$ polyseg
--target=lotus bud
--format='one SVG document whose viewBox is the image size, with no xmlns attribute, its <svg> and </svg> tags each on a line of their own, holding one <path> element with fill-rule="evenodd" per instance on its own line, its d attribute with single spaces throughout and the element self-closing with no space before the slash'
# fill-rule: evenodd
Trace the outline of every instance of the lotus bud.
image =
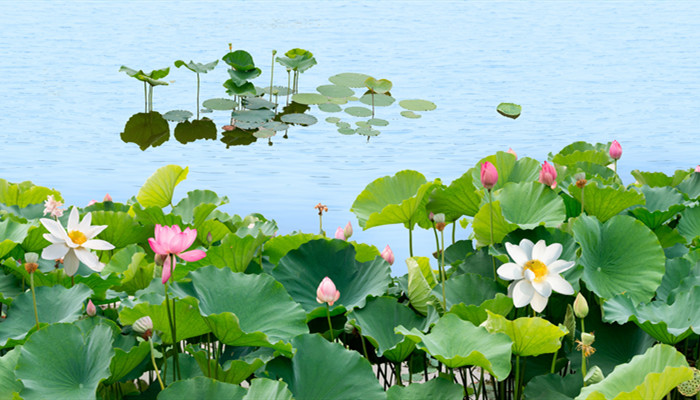
<svg viewBox="0 0 700 400">
<path fill-rule="evenodd" d="M 619 160 L 621 157 L 622 153 L 622 149 L 620 143 L 615 140 L 614 139 L 611 145 L 610 144 L 609 153 L 610 157 L 614 159 L 615 160 Z"/>
<path fill-rule="evenodd" d="M 435 213 L 431 212 L 429 214 L 429 220 L 432 222 L 434 222 L 434 214 Z"/>
<path fill-rule="evenodd" d="M 481 165 L 481 182 L 484 188 L 485 188 L 489 191 L 494 187 L 498 180 L 498 174 L 497 170 L 494 165 L 487 161 Z"/>
<path fill-rule="evenodd" d="M 581 332 L 581 337 L 583 345 L 587 346 L 591 346 L 594 342 L 595 340 L 595 336 L 593 333 Z"/>
<path fill-rule="evenodd" d="M 104 202 L 113 202 L 113 200 L 111 196 L 107 193 L 104 198 L 103 201 Z"/>
<path fill-rule="evenodd" d="M 576 297 L 573 306 L 574 312 L 577 318 L 584 318 L 588 315 L 589 309 L 587 302 L 584 296 L 579 292 Z"/>
<path fill-rule="evenodd" d="M 350 221 L 349 221 L 343 230 L 345 240 L 349 239 L 352 235 L 353 233 L 353 229 Z"/>
<path fill-rule="evenodd" d="M 154 261 L 157 266 L 161 266 L 163 265 L 165 260 L 167 257 L 167 255 L 160 254 L 156 254 L 154 258 Z"/>
<path fill-rule="evenodd" d="M 92 200 L 88 203 L 87 204 L 88 207 L 93 205 L 97 203 L 97 201 L 93 199 L 94 200 Z"/>
<path fill-rule="evenodd" d="M 395 258 L 393 253 L 388 244 L 383 251 L 381 253 L 381 257 L 391 265 L 393 265 Z"/>
<path fill-rule="evenodd" d="M 277 50 L 273 49 L 272 52 L 273 56 L 277 54 Z"/>
<path fill-rule="evenodd" d="M 96 307 L 92 301 L 90 299 L 86 307 L 86 312 L 89 317 L 94 317 L 96 314 Z"/>
<path fill-rule="evenodd" d="M 132 330 L 143 337 L 144 339 L 148 339 L 152 335 L 153 325 L 152 319 L 148 316 L 140 318 L 134 322 L 132 326 Z"/>
<path fill-rule="evenodd" d="M 513 155 L 514 155 L 517 161 L 517 154 L 512 148 L 508 148 L 510 149 L 506 152 Z"/>
<path fill-rule="evenodd" d="M 32 273 L 33 273 L 37 270 L 38 266 L 38 260 L 39 256 L 37 253 L 29 252 L 30 253 L 25 253 L 25 262 L 24 266 L 26 271 L 31 274 Z"/>
<path fill-rule="evenodd" d="M 697 173 L 700 173 L 700 165 L 699 165 L 697 166 L 696 167 L 694 171 Z"/>
<path fill-rule="evenodd" d="M 436 229 L 441 232 L 443 231 L 446 225 L 445 222 L 445 214 L 443 213 L 439 213 L 434 215 L 434 221 L 436 225 Z"/>
<path fill-rule="evenodd" d="M 331 279 L 325 276 L 324 278 L 317 288 L 317 297 L 316 299 L 318 303 L 328 303 L 329 306 L 333 306 L 334 302 L 338 300 L 340 296 L 340 292 L 337 290 L 335 285 Z"/>
<path fill-rule="evenodd" d="M 556 180 L 557 176 L 557 172 L 553 165 L 545 161 L 540 172 L 539 178 L 539 182 L 548 186 L 552 188 L 552 189 L 556 188 L 557 183 Z"/>
<path fill-rule="evenodd" d="M 344 231 L 342 227 L 338 227 L 335 233 L 335 239 L 345 240 L 345 238 Z"/>
<path fill-rule="evenodd" d="M 211 243 L 213 240 L 212 232 L 210 230 L 207 234 L 206 238 L 207 242 Z"/>
<path fill-rule="evenodd" d="M 229 51 L 232 51 L 232 43 L 228 43 Z"/>
</svg>

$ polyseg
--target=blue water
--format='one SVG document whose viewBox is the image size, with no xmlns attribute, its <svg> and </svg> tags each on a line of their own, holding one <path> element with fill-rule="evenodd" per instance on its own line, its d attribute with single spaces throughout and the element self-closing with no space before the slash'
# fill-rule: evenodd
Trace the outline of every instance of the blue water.
<svg viewBox="0 0 700 400">
<path fill-rule="evenodd" d="M 421 171 L 429 179 L 453 180 L 486 155 L 511 147 L 520 155 L 542 160 L 572 141 L 607 142 L 617 138 L 624 150 L 619 169 L 626 184 L 634 181 L 628 171 L 636 169 L 670 172 L 700 163 L 696 141 L 700 94 L 700 9 L 695 2 L 448 2 L 444 1 L 288 2 L 284 1 L 236 2 L 155 2 L 0 1 L 0 138 L 2 146 L 0 177 L 15 182 L 27 180 L 60 190 L 68 204 L 82 205 L 109 192 L 117 201 L 126 201 L 158 167 L 172 163 L 190 167 L 189 177 L 176 189 L 176 199 L 193 189 L 209 189 L 231 198 L 224 210 L 243 215 L 256 211 L 276 220 L 282 234 L 297 230 L 314 233 L 319 225 L 313 206 L 320 201 L 330 207 L 323 224 L 330 234 L 350 220 L 355 226 L 355 240 L 394 248 L 398 258 L 393 273 L 404 273 L 407 253 L 407 232 L 400 226 L 377 227 L 362 233 L 349 209 L 356 196 L 374 179 L 408 168 Z M 144 152 L 134 144 L 121 142 L 119 135 L 130 115 L 143 111 L 143 86 L 118 71 L 121 65 L 147 70 L 171 66 L 168 87 L 155 87 L 154 107 L 162 112 L 180 108 L 194 111 L 195 81 L 192 72 L 172 67 L 176 59 L 210 62 L 226 54 L 229 42 L 250 52 L 263 73 L 254 83 L 268 86 L 270 51 L 301 47 L 313 52 L 319 64 L 300 76 L 301 91 L 311 92 L 339 72 L 358 72 L 393 81 L 392 94 L 399 99 L 422 98 L 435 102 L 438 108 L 417 120 L 404 119 L 396 109 L 379 116 L 391 122 L 368 144 L 364 137 L 338 135 L 334 126 L 322 121 L 328 114 L 312 110 L 321 122 L 305 129 L 293 128 L 287 140 L 275 136 L 272 147 L 261 141 L 250 146 L 226 148 L 220 141 L 202 141 L 184 146 L 174 140 Z M 202 98 L 227 97 L 221 84 L 228 78 L 224 65 L 202 77 Z M 522 104 L 523 115 L 515 121 L 499 116 L 494 110 L 501 101 Z M 432 232 L 416 235 L 416 254 L 427 255 L 434 250 Z M 225 111 L 212 115 L 218 126 L 228 122 Z M 286 86 L 286 74 L 279 73 L 274 84 Z M 469 232 L 460 230 L 457 238 L 466 238 Z"/>
</svg>

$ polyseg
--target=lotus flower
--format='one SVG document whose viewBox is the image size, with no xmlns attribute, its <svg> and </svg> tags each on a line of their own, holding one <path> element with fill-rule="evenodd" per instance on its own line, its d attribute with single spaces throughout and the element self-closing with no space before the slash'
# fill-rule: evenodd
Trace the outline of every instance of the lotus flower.
<svg viewBox="0 0 700 400">
<path fill-rule="evenodd" d="M 697 167 L 696 165 L 695 171 L 696 173 L 700 173 L 700 165 L 698 165 Z"/>
<path fill-rule="evenodd" d="M 609 156 L 615 160 L 619 160 L 621 157 L 622 153 L 622 149 L 620 144 L 615 139 L 611 144 L 609 150 Z"/>
<path fill-rule="evenodd" d="M 104 202 L 112 202 L 113 200 L 111 196 L 107 193 L 104 198 L 103 201 Z"/>
<path fill-rule="evenodd" d="M 40 221 L 49 232 L 42 236 L 52 244 L 42 250 L 41 258 L 50 260 L 63 259 L 64 269 L 67 275 L 72 276 L 77 272 L 80 261 L 90 268 L 99 272 L 104 268 L 104 264 L 100 263 L 98 257 L 89 250 L 111 250 L 115 247 L 104 240 L 92 239 L 105 229 L 107 225 L 91 226 L 91 214 L 87 213 L 80 222 L 77 208 L 73 207 L 69 216 L 67 227 L 67 232 L 59 222 L 44 217 Z"/>
<path fill-rule="evenodd" d="M 515 157 L 517 161 L 517 154 L 512 148 L 508 148 L 510 149 L 506 152 L 509 153 L 515 156 Z"/>
<path fill-rule="evenodd" d="M 498 180 L 498 173 L 494 165 L 487 161 L 481 165 L 481 182 L 484 188 L 490 191 L 494 187 Z"/>
<path fill-rule="evenodd" d="M 344 235 L 346 240 L 350 238 L 351 237 L 353 233 L 353 229 L 350 221 L 349 221 L 343 230 Z"/>
<path fill-rule="evenodd" d="M 335 285 L 331 279 L 325 276 L 324 278 L 317 288 L 317 297 L 316 299 L 318 303 L 328 303 L 329 306 L 333 306 L 334 302 L 338 300 L 340 296 L 340 292 L 337 290 Z"/>
<path fill-rule="evenodd" d="M 588 315 L 589 309 L 586 299 L 579 291 L 573 304 L 574 315 L 579 318 L 584 318 Z"/>
<path fill-rule="evenodd" d="M 562 251 L 562 245 L 557 243 L 547 246 L 543 239 L 534 244 L 529 239 L 523 239 L 518 246 L 509 243 L 505 244 L 508 253 L 514 262 L 501 265 L 496 272 L 503 280 L 514 280 L 507 290 L 513 299 L 514 307 L 519 308 L 530 304 L 535 311 L 540 312 L 545 308 L 552 290 L 560 293 L 569 295 L 574 293 L 573 287 L 563 278 L 559 274 L 573 267 L 575 263 L 571 261 L 557 260 Z"/>
<path fill-rule="evenodd" d="M 64 210 L 60 208 L 63 204 L 62 202 L 56 201 L 52 195 L 47 195 L 47 199 L 44 203 L 44 208 L 43 215 L 50 214 L 51 217 L 57 218 L 62 216 Z"/>
<path fill-rule="evenodd" d="M 342 227 L 338 227 L 335 233 L 335 239 L 346 240 L 346 239 L 343 228 Z"/>
<path fill-rule="evenodd" d="M 539 182 L 544 184 L 552 188 L 552 189 L 556 188 L 557 184 L 556 180 L 557 176 L 557 172 L 553 165 L 545 161 L 540 172 L 539 178 Z"/>
<path fill-rule="evenodd" d="M 157 224 L 155 228 L 155 238 L 149 238 L 148 241 L 153 251 L 158 255 L 164 256 L 162 281 L 164 285 L 169 279 L 175 266 L 176 260 L 175 256 L 190 262 L 198 261 L 206 256 L 205 252 L 201 250 L 196 250 L 186 251 L 194 242 L 197 236 L 196 229 L 186 228 L 183 232 L 178 225 L 168 227 Z"/>
<path fill-rule="evenodd" d="M 96 314 L 96 307 L 92 301 L 90 299 L 86 307 L 86 312 L 89 317 L 94 317 Z"/>
<path fill-rule="evenodd" d="M 395 258 L 393 253 L 388 244 L 383 251 L 381 253 L 381 257 L 391 265 L 393 265 Z"/>
</svg>

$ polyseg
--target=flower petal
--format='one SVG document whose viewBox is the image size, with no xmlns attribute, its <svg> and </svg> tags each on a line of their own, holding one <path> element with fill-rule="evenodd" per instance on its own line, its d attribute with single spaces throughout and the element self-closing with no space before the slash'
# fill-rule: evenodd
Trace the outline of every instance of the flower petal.
<svg viewBox="0 0 700 400">
<path fill-rule="evenodd" d="M 79 248 L 72 250 L 80 261 L 91 269 L 97 271 L 101 271 L 103 267 L 99 261 L 98 257 L 93 253 L 86 249 L 82 248 Z"/>
<path fill-rule="evenodd" d="M 65 241 L 58 238 L 51 234 L 45 233 L 47 234 L 43 234 L 43 237 L 48 241 L 54 244 L 59 244 L 57 243 L 64 244 L 65 242 Z"/>
<path fill-rule="evenodd" d="M 49 260 L 54 260 L 64 258 L 69 249 L 65 244 L 59 243 L 55 243 L 48 246 L 42 250 L 41 258 Z"/>
<path fill-rule="evenodd" d="M 177 255 L 181 258 L 186 261 L 192 262 L 197 261 L 205 257 L 206 253 L 204 251 L 200 250 L 192 250 L 190 251 L 184 252 Z"/>
<path fill-rule="evenodd" d="M 547 246 L 544 240 L 541 240 L 536 243 L 532 249 L 532 255 L 531 259 L 533 260 L 537 260 L 542 261 L 545 255 L 546 250 Z"/>
<path fill-rule="evenodd" d="M 562 252 L 563 246 L 559 243 L 554 243 L 546 247 L 544 254 L 540 260 L 540 261 L 546 265 L 552 263 L 558 259 Z"/>
<path fill-rule="evenodd" d="M 525 280 L 519 280 L 513 288 L 513 303 L 516 308 L 520 308 L 525 306 L 529 304 L 535 292 L 532 286 L 529 281 Z"/>
<path fill-rule="evenodd" d="M 162 283 L 164 284 L 170 279 L 172 272 L 172 270 L 174 266 L 171 266 L 171 256 L 167 256 L 165 260 L 164 261 L 162 272 Z"/>
<path fill-rule="evenodd" d="M 115 248 L 116 247 L 106 241 L 98 239 L 91 239 L 82 244 L 82 247 L 93 250 L 111 250 Z"/>
<path fill-rule="evenodd" d="M 547 280 L 551 286 L 552 290 L 562 294 L 569 295 L 573 294 L 574 290 L 571 284 L 565 279 L 556 273 L 555 275 L 548 276 Z"/>
<path fill-rule="evenodd" d="M 66 254 L 63 258 L 63 264 L 65 273 L 69 276 L 75 275 L 78 269 L 79 265 L 79 261 L 73 249 L 72 249 L 66 253 Z"/>
<path fill-rule="evenodd" d="M 532 259 L 532 249 L 534 246 L 533 242 L 528 239 L 522 239 L 520 243 L 519 242 L 519 247 L 524 251 L 528 259 L 528 261 Z"/>
<path fill-rule="evenodd" d="M 90 229 L 91 223 L 91 214 L 89 211 L 83 218 L 78 225 L 78 230 L 79 230 L 84 233 L 88 231 Z"/>
<path fill-rule="evenodd" d="M 538 313 L 543 311 L 546 306 L 548 301 L 548 297 L 544 297 L 535 292 L 530 303 L 530 304 L 534 311 L 538 312 Z"/>
<path fill-rule="evenodd" d="M 70 231 L 79 230 L 79 214 L 77 209 L 74 205 L 71 210 L 69 217 L 67 226 L 67 230 Z"/>
<path fill-rule="evenodd" d="M 548 297 L 551 295 L 552 289 L 551 285 L 549 284 L 547 280 L 543 280 L 545 281 L 538 282 L 536 281 L 532 282 L 532 285 L 535 291 L 535 292 L 544 297 Z"/>
<path fill-rule="evenodd" d="M 41 218 L 40 221 L 49 232 L 53 236 L 60 239 L 64 242 L 70 240 L 65 230 L 61 224 L 57 221 L 45 218 Z"/>
<path fill-rule="evenodd" d="M 514 245 L 510 243 L 506 242 L 505 245 L 508 253 L 515 263 L 519 265 L 519 266 L 523 266 L 526 262 L 530 260 L 529 256 L 524 249 L 519 246 Z"/>
<path fill-rule="evenodd" d="M 164 255 L 164 254 L 168 254 L 167 250 L 162 246 L 158 239 L 150 238 L 148 238 L 148 241 L 151 248 L 154 252 L 154 253 Z"/>
<path fill-rule="evenodd" d="M 94 238 L 96 236 L 109 226 L 105 225 L 96 225 L 94 226 L 90 226 L 85 229 L 86 230 L 80 231 L 85 234 L 88 239 Z"/>
<path fill-rule="evenodd" d="M 523 269 L 521 266 L 514 263 L 505 263 L 498 268 L 497 273 L 502 279 L 507 280 L 517 280 L 523 278 Z"/>
<path fill-rule="evenodd" d="M 558 274 L 562 272 L 566 271 L 573 267 L 576 263 L 573 261 L 558 260 L 548 265 L 548 270 L 550 275 L 553 274 Z"/>
</svg>

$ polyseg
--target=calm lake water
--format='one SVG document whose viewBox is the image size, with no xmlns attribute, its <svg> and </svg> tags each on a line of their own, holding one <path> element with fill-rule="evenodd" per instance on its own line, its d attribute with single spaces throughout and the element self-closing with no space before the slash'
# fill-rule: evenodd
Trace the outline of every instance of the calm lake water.
<svg viewBox="0 0 700 400">
<path fill-rule="evenodd" d="M 154 2 L 4 1 L 0 3 L 0 73 L 2 158 L 0 177 L 15 182 L 27 180 L 60 190 L 68 204 L 84 205 L 109 193 L 118 201 L 127 201 L 156 169 L 169 163 L 190 167 L 189 177 L 176 189 L 176 200 L 195 189 L 210 189 L 231 199 L 223 210 L 242 215 L 257 211 L 277 221 L 282 234 L 297 230 L 316 232 L 319 223 L 313 206 L 321 201 L 331 209 L 323 219 L 327 233 L 351 220 L 355 226 L 354 239 L 383 247 L 388 243 L 396 252 L 395 275 L 406 271 L 407 233 L 401 226 L 378 227 L 362 232 L 349 210 L 356 196 L 374 179 L 408 168 L 449 183 L 486 155 L 512 147 L 519 155 L 543 160 L 572 141 L 607 142 L 617 138 L 624 150 L 619 166 L 624 182 L 632 183 L 631 169 L 671 172 L 700 164 L 697 121 L 700 87 L 700 9 L 695 2 L 578 2 L 550 1 L 532 2 L 364 1 Z M 286 140 L 277 135 L 269 147 L 265 141 L 228 148 L 217 139 L 183 145 L 173 139 L 159 147 L 141 151 L 136 144 L 122 142 L 119 135 L 130 115 L 143 111 L 143 85 L 117 70 L 123 65 L 148 71 L 169 66 L 171 85 L 154 88 L 154 109 L 163 113 L 175 109 L 195 110 L 195 74 L 172 65 L 175 60 L 210 62 L 228 53 L 228 42 L 251 53 L 263 73 L 254 83 L 259 86 L 269 86 L 270 51 L 299 47 L 312 51 L 319 63 L 300 77 L 300 92 L 311 92 L 339 72 L 358 72 L 393 81 L 392 94 L 398 99 L 422 98 L 435 102 L 438 108 L 415 121 L 400 117 L 398 107 L 378 110 L 378 116 L 391 121 L 378 137 L 344 136 L 322 119 L 330 115 L 313 109 L 320 123 L 306 128 L 294 127 Z M 222 84 L 228 77 L 222 62 L 214 71 L 202 76 L 201 99 L 227 97 Z M 522 104 L 523 114 L 517 121 L 502 117 L 494 110 L 501 101 Z M 435 250 L 431 231 L 416 235 L 415 255 L 428 255 Z M 219 127 L 228 122 L 227 112 L 215 112 L 212 117 Z M 274 84 L 286 86 L 286 74 L 278 73 Z M 468 231 L 458 230 L 458 238 L 466 238 Z"/>
</svg>

